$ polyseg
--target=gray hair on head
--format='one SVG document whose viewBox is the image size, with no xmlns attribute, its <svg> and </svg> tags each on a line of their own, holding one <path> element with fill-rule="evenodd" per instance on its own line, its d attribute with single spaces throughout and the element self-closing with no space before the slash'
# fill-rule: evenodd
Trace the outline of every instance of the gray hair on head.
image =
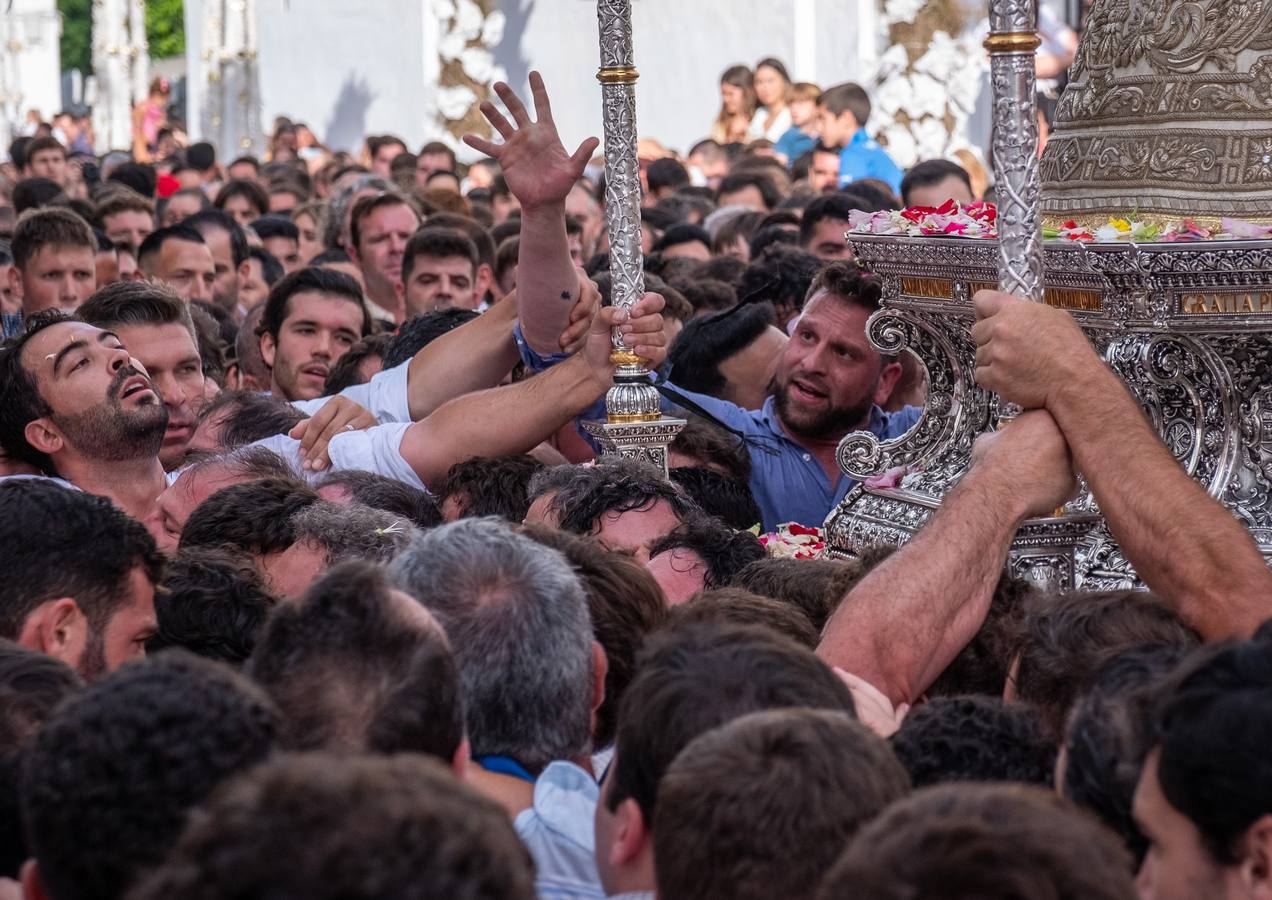
<svg viewBox="0 0 1272 900">
<path fill-rule="evenodd" d="M 228 452 L 201 454 L 187 458 L 190 462 L 182 469 L 182 474 L 199 472 L 208 469 L 220 469 L 231 475 L 256 480 L 275 478 L 298 480 L 300 475 L 283 457 L 266 447 L 249 445 Z"/>
<path fill-rule="evenodd" d="M 377 191 L 390 192 L 397 190 L 393 184 L 381 177 L 366 172 L 356 178 L 333 196 L 327 205 L 326 214 L 322 225 L 324 246 L 329 249 L 343 249 L 341 243 L 345 214 L 352 208 L 354 196 L 359 192 L 369 188 Z"/>
<path fill-rule="evenodd" d="M 404 517 L 358 504 L 343 505 L 324 501 L 307 506 L 294 514 L 291 521 L 298 542 L 311 542 L 323 548 L 330 566 L 350 560 L 362 560 L 378 563 L 388 563 L 406 548 L 418 531 L 412 523 Z"/>
<path fill-rule="evenodd" d="M 455 651 L 465 702 L 468 733 L 474 756 L 508 755 L 536 775 L 551 761 L 573 759 L 590 751 L 593 696 L 592 629 L 584 591 L 572 568 L 560 553 L 526 538 L 495 518 L 464 519 L 420 535 L 389 567 L 395 584 L 418 600 L 443 624 Z"/>
</svg>

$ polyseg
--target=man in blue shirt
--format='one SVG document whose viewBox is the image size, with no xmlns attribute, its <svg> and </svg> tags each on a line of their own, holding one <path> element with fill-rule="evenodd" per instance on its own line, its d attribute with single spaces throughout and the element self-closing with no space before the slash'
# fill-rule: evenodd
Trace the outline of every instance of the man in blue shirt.
<svg viewBox="0 0 1272 900">
<path fill-rule="evenodd" d="M 839 443 L 850 431 L 869 430 L 882 440 L 900 436 L 917 422 L 923 410 L 911 406 L 895 413 L 884 413 L 878 405 L 888 398 L 902 371 L 896 359 L 882 357 L 870 344 L 865 335 L 866 320 L 879 307 L 880 289 L 876 281 L 863 277 L 853 263 L 835 262 L 826 267 L 813 282 L 807 303 L 777 364 L 771 393 L 760 410 L 750 410 L 707 395 L 681 392 L 704 410 L 745 437 L 753 465 L 751 487 L 763 515 L 763 527 L 767 532 L 788 521 L 818 527 L 856 483 L 841 472 L 835 455 Z"/>
<path fill-rule="evenodd" d="M 868 135 L 864 127 L 870 116 L 871 102 L 864 89 L 854 83 L 844 83 L 827 89 L 817 101 L 822 143 L 840 149 L 840 187 L 855 180 L 873 178 L 888 184 L 894 193 L 899 193 L 903 173 L 882 147 Z"/>
<path fill-rule="evenodd" d="M 879 282 L 863 277 L 854 263 L 838 261 L 827 266 L 812 283 L 808 300 L 778 361 L 769 395 L 760 409 L 751 410 L 714 396 L 683 390 L 673 383 L 666 384 L 671 398 L 684 397 L 745 439 L 752 463 L 751 489 L 760 508 L 765 532 L 787 522 L 819 527 L 856 482 L 842 473 L 835 456 L 839 443 L 846 434 L 867 429 L 884 441 L 902 435 L 917 422 L 923 411 L 913 406 L 894 413 L 883 412 L 879 405 L 887 399 L 901 374 L 901 364 L 876 352 L 865 336 L 866 321 L 879 306 Z M 537 354 L 520 338 L 522 357 L 532 369 L 541 370 L 565 357 Z M 599 404 L 579 418 L 604 418 L 603 404 Z"/>
</svg>

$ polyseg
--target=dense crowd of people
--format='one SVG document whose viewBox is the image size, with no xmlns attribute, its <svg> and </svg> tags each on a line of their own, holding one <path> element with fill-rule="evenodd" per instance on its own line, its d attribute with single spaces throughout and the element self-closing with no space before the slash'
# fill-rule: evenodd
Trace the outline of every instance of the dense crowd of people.
<svg viewBox="0 0 1272 900">
<path fill-rule="evenodd" d="M 780 556 L 783 527 L 819 526 L 854 486 L 835 461 L 838 442 L 854 430 L 897 438 L 924 416 L 925 370 L 913 357 L 881 354 L 865 333 L 882 291 L 843 239 L 852 212 L 983 199 L 987 180 L 966 161 L 926 160 L 903 172 L 865 130 L 871 101 L 861 86 L 792 84 L 778 59 L 726 71 L 713 135 L 681 155 L 641 142 L 645 295 L 630 309 L 612 302 L 597 140 L 562 146 L 542 80 L 532 73 L 530 108 L 504 84 L 482 109 L 495 135 L 466 140 L 484 158 L 466 167 L 440 142 L 413 153 L 396 136 L 369 137 L 361 159 L 322 147 L 302 124 L 279 122 L 267 158 L 222 159 L 209 143 L 181 147 L 157 115 L 139 110 L 134 148 L 94 157 L 70 120 L 14 142 L 1 172 L 0 537 L 0 897 L 100 900 L 167 898 L 895 898 L 899 900 L 1268 898 L 1272 889 L 1272 577 L 1249 533 L 1184 472 L 1068 313 L 987 290 L 975 296 L 976 380 L 1026 412 L 976 443 L 967 474 L 910 542 L 854 558 Z M 1065 504 L 1081 475 L 1148 591 L 1046 593 L 1003 573 L 1018 525 Z M 666 408 L 689 421 L 668 449 L 668 469 L 601 455 L 580 423 L 604 416 L 614 328 L 651 367 Z"/>
</svg>

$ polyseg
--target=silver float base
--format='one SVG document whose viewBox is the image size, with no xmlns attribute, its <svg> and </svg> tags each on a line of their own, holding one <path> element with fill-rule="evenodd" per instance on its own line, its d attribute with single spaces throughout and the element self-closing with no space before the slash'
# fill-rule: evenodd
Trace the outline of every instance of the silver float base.
<svg viewBox="0 0 1272 900">
<path fill-rule="evenodd" d="M 1129 244 L 1048 243 L 1045 248 L 1044 303 L 1069 311 L 1138 401 L 1181 467 L 1248 528 L 1266 556 L 1272 559 L 1272 241 Z M 858 481 L 903 466 L 909 473 L 898 490 L 855 488 L 827 519 L 828 542 L 835 554 L 852 555 L 876 545 L 901 543 L 918 530 L 969 466 L 973 441 L 1001 417 L 997 398 L 975 384 L 971 298 L 978 289 L 997 287 L 998 248 L 994 241 L 849 235 L 857 259 L 882 280 L 884 302 L 867 327 L 870 340 L 883 352 L 913 351 L 927 371 L 928 394 L 924 416 L 905 436 L 882 443 L 870 433 L 849 434 L 837 453 L 842 470 Z M 1109 532 L 1090 493 L 1084 488 L 1061 517 L 1030 521 L 1019 532 L 1010 551 L 1009 568 L 1014 573 L 1054 587 L 1107 589 L 1140 585 L 1136 575 Z"/>
</svg>

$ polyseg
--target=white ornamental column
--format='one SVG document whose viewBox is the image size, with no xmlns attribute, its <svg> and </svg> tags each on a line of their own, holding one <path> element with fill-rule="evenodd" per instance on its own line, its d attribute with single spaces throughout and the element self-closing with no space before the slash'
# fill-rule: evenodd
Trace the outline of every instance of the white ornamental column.
<svg viewBox="0 0 1272 900">
<path fill-rule="evenodd" d="M 128 11 L 123 0 L 94 0 L 92 10 L 93 37 L 92 42 L 93 69 L 97 79 L 98 91 L 97 101 L 94 106 L 94 128 L 100 148 L 131 150 L 131 129 L 132 93 L 128 75 L 129 42 L 126 28 Z"/>
<path fill-rule="evenodd" d="M 131 102 L 136 103 L 148 97 L 150 73 L 150 60 L 145 28 L 145 19 L 144 0 L 129 0 L 128 19 Z"/>
</svg>

